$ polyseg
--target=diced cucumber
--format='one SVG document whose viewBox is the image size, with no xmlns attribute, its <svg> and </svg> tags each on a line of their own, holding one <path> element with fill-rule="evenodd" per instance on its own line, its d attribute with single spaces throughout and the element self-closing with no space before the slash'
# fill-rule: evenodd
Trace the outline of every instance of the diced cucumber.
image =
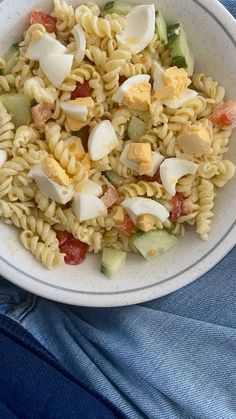
<svg viewBox="0 0 236 419">
<path fill-rule="evenodd" d="M 182 23 L 177 23 L 167 27 L 167 32 L 170 51 L 173 64 L 180 68 L 185 68 L 188 72 L 189 76 L 193 76 L 194 64 L 194 59 L 189 47 L 186 34 L 184 29 Z"/>
<path fill-rule="evenodd" d="M 108 180 L 113 186 L 117 188 L 122 185 L 123 181 L 121 176 L 118 175 L 115 171 L 111 170 L 105 172 L 105 175 Z"/>
<path fill-rule="evenodd" d="M 101 273 L 102 273 L 109 278 L 111 278 L 117 274 L 125 263 L 126 261 L 127 253 L 125 252 L 109 248 L 103 248 L 102 258 L 101 265 Z"/>
<path fill-rule="evenodd" d="M 120 1 L 115 1 L 117 0 L 106 3 L 105 5 L 102 12 L 103 15 L 115 13 L 122 15 L 126 15 L 131 11 L 132 7 L 132 5 L 128 3 Z"/>
<path fill-rule="evenodd" d="M 23 125 L 28 125 L 31 121 L 31 104 L 29 100 L 24 94 L 18 93 L 5 93 L 7 94 L 0 95 L 0 99 L 6 108 L 8 112 L 12 117 L 12 121 L 14 124 L 16 128 Z"/>
<path fill-rule="evenodd" d="M 166 230 L 153 230 L 148 232 L 138 232 L 132 235 L 130 239 L 132 243 L 141 254 L 143 255 L 146 260 L 150 260 L 166 252 L 172 248 L 178 242 L 175 236 Z"/>
<path fill-rule="evenodd" d="M 163 45 L 165 45 L 168 43 L 167 30 L 166 22 L 165 21 L 162 12 L 159 10 L 157 10 L 155 15 L 156 25 L 156 32 L 158 33 L 160 40 Z"/>
<path fill-rule="evenodd" d="M 3 56 L 4 61 L 5 59 L 6 65 L 1 71 L 1 74 L 5 76 L 6 75 L 10 74 L 13 67 L 16 65 L 19 54 L 19 45 L 17 44 L 13 44 L 5 53 Z"/>
<path fill-rule="evenodd" d="M 127 132 L 129 139 L 133 141 L 138 140 L 141 136 L 145 134 L 146 130 L 146 123 L 139 118 L 134 116 L 132 116 L 130 120 L 128 125 Z"/>
</svg>

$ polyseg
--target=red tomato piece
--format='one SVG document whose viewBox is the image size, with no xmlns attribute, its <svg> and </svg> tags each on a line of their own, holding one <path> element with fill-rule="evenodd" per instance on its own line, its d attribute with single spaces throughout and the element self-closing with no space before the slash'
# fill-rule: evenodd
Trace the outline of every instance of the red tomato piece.
<svg viewBox="0 0 236 419">
<path fill-rule="evenodd" d="M 172 209 L 170 213 L 170 220 L 174 222 L 176 222 L 182 214 L 183 206 L 184 199 L 181 193 L 176 193 L 174 197 L 173 195 L 171 202 L 172 206 Z"/>
<path fill-rule="evenodd" d="M 46 122 L 50 119 L 52 118 L 52 111 L 49 104 L 45 103 L 41 103 L 33 107 L 32 108 L 31 110 L 32 114 L 32 118 L 36 126 L 40 128 L 41 127 L 43 127 Z"/>
<path fill-rule="evenodd" d="M 84 81 L 84 83 L 82 84 L 79 82 L 76 83 L 76 87 L 74 91 L 71 94 L 71 100 L 74 100 L 78 98 L 88 97 L 90 93 L 89 81 Z"/>
<path fill-rule="evenodd" d="M 119 199 L 119 194 L 116 189 L 112 186 L 108 186 L 107 190 L 101 198 L 101 199 L 106 207 L 109 208 Z"/>
<path fill-rule="evenodd" d="M 127 77 L 123 76 L 119 76 L 119 85 L 122 85 L 127 79 Z"/>
<path fill-rule="evenodd" d="M 37 23 L 42 24 L 45 28 L 47 32 L 51 33 L 56 31 L 56 27 L 57 19 L 54 17 L 40 10 L 35 10 L 31 12 L 30 19 L 30 23 L 31 25 Z"/>
<path fill-rule="evenodd" d="M 57 239 L 59 242 L 59 247 L 65 243 L 68 239 L 70 235 L 71 234 L 66 231 L 57 231 L 56 233 Z"/>
<path fill-rule="evenodd" d="M 214 127 L 225 128 L 223 127 L 229 126 L 231 125 L 236 126 L 236 102 L 230 101 L 226 101 L 228 102 L 225 102 L 220 106 L 211 114 L 209 118 L 212 122 Z"/>
<path fill-rule="evenodd" d="M 160 170 L 159 168 L 153 177 L 145 175 L 139 176 L 139 180 L 147 182 L 157 182 L 161 184 L 162 184 L 161 178 L 160 175 Z"/>
<path fill-rule="evenodd" d="M 126 214 L 125 215 L 124 220 L 123 222 L 118 224 L 117 227 L 120 230 L 126 235 L 129 236 L 135 231 L 135 226 L 130 217 Z"/>
<path fill-rule="evenodd" d="M 60 252 L 65 254 L 65 258 L 64 259 L 66 264 L 72 265 L 76 265 L 80 264 L 85 260 L 87 253 L 88 249 L 88 245 L 73 237 L 73 235 L 67 232 L 57 232 L 57 237 L 59 241 L 59 246 Z M 61 240 L 61 245 L 60 243 Z"/>
</svg>

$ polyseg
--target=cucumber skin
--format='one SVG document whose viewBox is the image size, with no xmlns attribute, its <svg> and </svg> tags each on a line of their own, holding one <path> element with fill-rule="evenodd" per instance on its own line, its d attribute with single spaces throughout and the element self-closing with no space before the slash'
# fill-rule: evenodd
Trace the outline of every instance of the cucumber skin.
<svg viewBox="0 0 236 419">
<path fill-rule="evenodd" d="M 194 65 L 194 61 L 193 56 L 189 47 L 187 37 L 183 26 L 181 22 L 178 22 L 174 24 L 167 27 L 167 32 L 170 52 L 173 64 L 180 68 L 185 68 L 188 72 L 189 76 L 192 76 L 193 72 Z"/>
<path fill-rule="evenodd" d="M 110 14 L 115 13 L 122 15 L 126 15 L 131 11 L 132 7 L 130 4 L 123 2 L 116 1 L 112 1 L 107 3 L 106 3 L 102 11 L 102 15 Z"/>
<path fill-rule="evenodd" d="M 19 53 L 19 44 L 16 43 L 16 44 L 11 45 L 11 46 L 6 52 L 3 56 L 3 57 L 6 62 L 6 66 L 1 71 L 0 69 L 0 74 L 4 76 L 10 74 L 12 69 L 16 63 Z"/>
</svg>

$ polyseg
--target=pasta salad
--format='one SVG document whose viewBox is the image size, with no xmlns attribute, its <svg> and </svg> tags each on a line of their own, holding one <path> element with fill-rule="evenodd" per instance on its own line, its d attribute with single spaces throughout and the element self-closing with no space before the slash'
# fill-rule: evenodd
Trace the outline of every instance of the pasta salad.
<svg viewBox="0 0 236 419">
<path fill-rule="evenodd" d="M 235 165 L 224 157 L 236 120 L 236 102 L 225 100 L 225 89 L 209 76 L 194 72 L 194 58 L 182 22 L 173 22 L 167 25 L 161 10 L 156 10 L 154 4 L 136 5 L 115 0 L 100 8 L 94 2 L 74 8 L 64 0 L 54 0 L 54 11 L 50 14 L 40 10 L 30 12 L 28 27 L 20 43 L 12 45 L 0 59 L 0 215 L 2 222 L 18 227 L 21 242 L 45 267 L 52 268 L 64 263 L 75 265 L 82 263 L 89 252 L 102 253 L 101 272 L 108 277 L 113 277 L 125 263 L 128 251 L 139 253 L 148 261 L 172 248 L 188 226 L 194 227 L 201 239 L 207 241 L 214 214 L 214 200 L 218 189 L 224 187 L 235 174 Z"/>
</svg>

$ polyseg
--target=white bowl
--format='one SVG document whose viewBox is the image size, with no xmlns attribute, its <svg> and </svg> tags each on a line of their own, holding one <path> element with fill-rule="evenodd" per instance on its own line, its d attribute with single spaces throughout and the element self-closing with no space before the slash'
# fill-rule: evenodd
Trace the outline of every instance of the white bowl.
<svg viewBox="0 0 236 419">
<path fill-rule="evenodd" d="M 2 275 L 19 286 L 47 298 L 71 304 L 89 306 L 118 306 L 132 304 L 149 300 L 159 297 L 174 291 L 188 284 L 206 272 L 222 259 L 236 243 L 236 185 L 233 179 L 226 188 L 220 191 L 216 200 L 214 223 L 208 242 L 202 242 L 194 232 L 189 231 L 184 239 L 180 239 L 177 247 L 157 260 L 147 263 L 142 258 L 135 255 L 129 255 L 128 262 L 120 274 L 114 280 L 108 280 L 99 273 L 99 257 L 89 256 L 84 264 L 76 267 L 66 266 L 49 272 L 44 268 L 26 251 L 20 245 L 16 231 L 8 226 L 0 223 L 0 235 L 1 239 L 0 250 L 0 271 Z M 196 70 L 210 75 L 220 82 L 225 86 L 228 98 L 236 99 L 236 26 L 235 21 L 229 13 L 215 0 L 159 0 L 154 2 L 162 9 L 165 16 L 169 21 L 180 20 L 184 23 L 196 62 Z M 20 40 L 27 23 L 29 11 L 38 7 L 50 11 L 50 0 L 3 0 L 0 5 L 0 19 L 2 39 L 0 45 L 2 53 L 12 42 Z M 230 159 L 236 163 L 236 135 L 232 139 L 229 153 Z M 81 2 L 75 0 L 73 4 L 78 6 Z"/>
</svg>

